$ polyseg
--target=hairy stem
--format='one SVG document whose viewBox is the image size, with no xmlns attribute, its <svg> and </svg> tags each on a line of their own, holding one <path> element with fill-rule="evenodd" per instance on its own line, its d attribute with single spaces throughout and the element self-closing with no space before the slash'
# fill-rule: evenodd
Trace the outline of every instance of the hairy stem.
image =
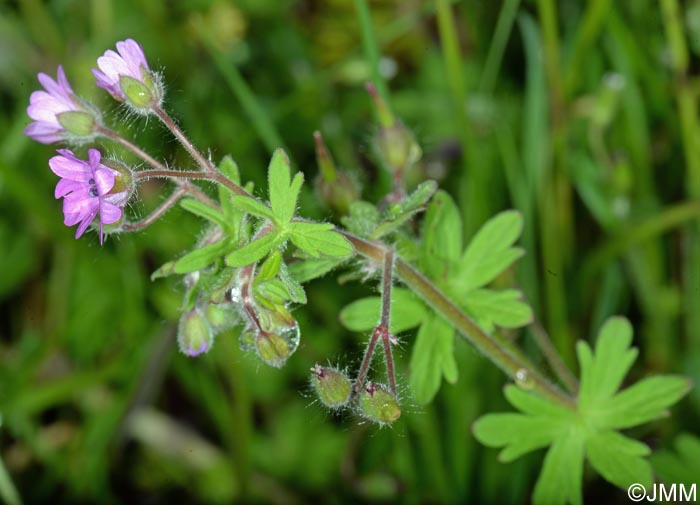
<svg viewBox="0 0 700 505">
<path fill-rule="evenodd" d="M 102 135 L 118 143 L 132 152 L 151 166 L 158 169 L 165 170 L 166 168 L 164 164 L 156 159 L 134 144 L 114 131 L 104 127 L 97 127 L 97 131 Z"/>
<path fill-rule="evenodd" d="M 164 109 L 157 107 L 153 110 L 156 115 L 173 134 L 191 156 L 204 171 L 211 173 L 216 173 L 216 169 L 211 161 L 207 160 L 195 147 Z"/>
<path fill-rule="evenodd" d="M 546 378 L 533 366 L 493 337 L 485 332 L 476 324 L 426 277 L 411 265 L 400 258 L 393 259 L 394 270 L 400 279 L 438 313 L 448 321 L 470 342 L 511 378 L 527 376 L 532 384 L 532 388 L 543 396 L 570 408 L 574 407 L 574 401 Z M 378 263 L 386 261 L 388 248 L 384 245 L 371 242 L 340 229 L 336 230 L 346 237 L 353 245 L 357 253 Z M 381 334 L 376 328 L 370 339 L 353 391 L 354 396 L 360 391 L 369 369 L 372 353 Z M 217 173 L 204 173 L 196 172 L 198 178 L 219 182 L 238 194 L 253 198 L 245 189 Z M 164 171 L 168 172 L 153 176 L 170 177 L 180 176 L 188 172 L 172 171 Z"/>
<path fill-rule="evenodd" d="M 180 186 L 157 208 L 148 216 L 136 222 L 126 223 L 122 226 L 122 230 L 127 231 L 137 231 L 147 227 L 161 217 L 183 196 L 187 193 L 187 188 Z"/>
<path fill-rule="evenodd" d="M 391 347 L 393 337 L 390 332 L 391 302 L 391 296 L 394 261 L 394 253 L 393 249 L 388 249 L 384 255 L 384 259 L 382 285 L 382 294 L 381 301 L 382 303 L 380 324 L 377 330 L 379 330 L 385 354 L 385 360 L 389 385 L 392 394 L 396 395 L 396 385 L 394 364 Z"/>
<path fill-rule="evenodd" d="M 186 171 L 167 169 L 164 166 L 163 169 L 153 170 L 147 170 L 134 173 L 135 180 L 157 178 L 169 179 L 174 180 L 200 179 L 219 183 L 226 187 L 235 193 L 244 196 L 253 197 L 246 190 L 226 177 L 218 171 L 212 172 Z"/>
<path fill-rule="evenodd" d="M 439 314 L 456 327 L 460 334 L 485 355 L 510 377 L 522 380 L 523 374 L 527 377 L 532 389 L 547 398 L 569 408 L 574 408 L 574 401 L 546 378 L 537 370 L 513 354 L 490 335 L 486 333 L 479 327 L 458 307 L 448 298 L 428 279 L 419 271 L 400 258 L 396 258 L 395 263 L 395 270 L 398 277 Z M 338 230 L 351 242 L 359 254 L 376 262 L 381 262 L 384 257 L 386 248 L 382 245 L 368 241 L 342 230 Z"/>
</svg>

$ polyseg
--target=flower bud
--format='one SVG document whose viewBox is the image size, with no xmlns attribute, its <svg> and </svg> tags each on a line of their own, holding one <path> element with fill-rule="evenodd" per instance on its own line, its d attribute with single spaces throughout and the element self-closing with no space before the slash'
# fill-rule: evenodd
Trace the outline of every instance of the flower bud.
<svg viewBox="0 0 700 505">
<path fill-rule="evenodd" d="M 348 377 L 343 373 L 335 369 L 323 367 L 316 365 L 312 370 L 311 382 L 321 402 L 327 407 L 334 409 L 338 409 L 347 405 L 350 396 L 352 383 Z"/>
<path fill-rule="evenodd" d="M 262 333 L 257 336 L 255 343 L 257 352 L 260 358 L 267 364 L 278 368 L 282 366 L 291 355 L 294 349 L 291 348 L 288 341 L 283 336 L 272 333 Z"/>
<path fill-rule="evenodd" d="M 178 343 L 180 351 L 190 357 L 194 357 L 209 351 L 213 344 L 213 333 L 208 321 L 198 308 L 186 312 L 181 316 L 178 328 Z"/>
<path fill-rule="evenodd" d="M 401 414 L 401 410 L 395 395 L 391 393 L 382 385 L 369 382 L 365 387 L 359 398 L 359 406 L 361 414 L 369 420 L 382 424 L 388 424 L 397 420 Z"/>
<path fill-rule="evenodd" d="M 419 160 L 422 155 L 422 151 L 411 131 L 397 120 L 392 126 L 380 128 L 375 137 L 375 146 L 378 153 L 385 165 L 395 172 L 400 172 L 404 171 Z"/>
<path fill-rule="evenodd" d="M 314 134 L 317 162 L 320 172 L 314 183 L 317 195 L 324 204 L 340 214 L 347 214 L 350 204 L 357 199 L 359 193 L 356 181 L 351 178 L 346 172 L 338 171 L 324 143 L 320 132 L 316 131 Z"/>
<path fill-rule="evenodd" d="M 233 304 L 229 303 L 224 303 L 222 304 L 207 304 L 204 310 L 207 319 L 215 333 L 229 329 L 236 325 L 238 320 L 236 311 Z"/>
</svg>

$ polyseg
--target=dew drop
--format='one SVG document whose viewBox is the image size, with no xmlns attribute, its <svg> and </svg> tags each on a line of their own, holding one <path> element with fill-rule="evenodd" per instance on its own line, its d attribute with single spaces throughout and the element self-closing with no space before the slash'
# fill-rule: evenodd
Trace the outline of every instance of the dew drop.
<svg viewBox="0 0 700 505">
<path fill-rule="evenodd" d="M 515 383 L 521 388 L 526 390 L 530 390 L 534 388 L 535 384 L 534 378 L 530 375 L 526 369 L 518 369 L 515 375 Z"/>
</svg>

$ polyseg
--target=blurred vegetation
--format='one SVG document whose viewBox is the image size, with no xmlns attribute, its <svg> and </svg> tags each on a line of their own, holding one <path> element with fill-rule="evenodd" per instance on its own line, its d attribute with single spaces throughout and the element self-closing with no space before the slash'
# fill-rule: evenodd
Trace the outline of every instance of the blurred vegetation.
<svg viewBox="0 0 700 505">
<path fill-rule="evenodd" d="M 6 494 L 10 477 L 25 503 L 224 503 L 236 502 L 331 503 L 364 501 L 518 503 L 528 500 L 541 460 L 541 453 L 504 466 L 472 437 L 471 424 L 480 413 L 505 409 L 502 375 L 461 340 L 456 344 L 459 383 L 444 386 L 433 404 L 423 407 L 404 397 L 404 414 L 392 429 L 377 429 L 349 415 L 333 418 L 315 404 L 307 383 L 312 364 L 359 360 L 365 336 L 343 330 L 337 319 L 341 307 L 375 288 L 326 278 L 308 285 L 309 305 L 295 313 L 302 328 L 302 346 L 282 370 L 270 369 L 239 350 L 235 331 L 220 335 L 212 352 L 193 361 L 177 353 L 173 338 L 183 287 L 165 279 L 151 283 L 148 276 L 157 266 L 193 244 L 200 222 L 177 209 L 143 233 L 112 238 L 101 249 L 92 234 L 78 241 L 62 223 L 61 204 L 52 197 L 56 179 L 46 166 L 55 146 L 41 146 L 23 136 L 29 94 L 38 87 L 35 74 L 63 64 L 76 92 L 107 107 L 110 119 L 154 155 L 184 167 L 188 157 L 156 122 L 128 118 L 92 81 L 94 60 L 117 41 L 131 36 L 142 43 L 153 68 L 161 68 L 168 87 L 167 105 L 194 141 L 218 159 L 232 153 L 246 178 L 261 183 L 272 148 L 283 144 L 309 181 L 316 176 L 312 131 L 320 129 L 336 161 L 362 183 L 366 200 L 387 193 L 390 182 L 378 169 L 368 146 L 375 120 L 363 84 L 373 73 L 363 50 L 355 0 L 121 1 L 19 0 L 0 2 L 0 446 L 2 461 L 0 486 Z M 413 182 L 434 177 L 459 201 L 467 234 L 500 209 L 519 208 L 527 219 L 517 281 L 560 351 L 572 366 L 575 339 L 588 339 L 611 313 L 630 317 L 641 353 L 633 379 L 653 371 L 681 373 L 700 380 L 700 163 L 698 114 L 700 37 L 700 3 L 687 1 L 535 0 L 465 1 L 376 0 L 369 3 L 392 107 L 419 138 L 425 156 Z M 696 437 L 680 432 L 698 433 L 700 394 L 696 388 L 669 418 L 635 434 L 662 454 L 654 460 L 660 478 L 683 483 L 689 467 L 700 474 Z M 595 476 L 586 482 L 585 501 L 626 502 L 625 494 Z M 308 187 L 301 202 L 307 216 L 329 218 Z M 161 200 L 160 184 L 142 187 L 143 213 Z M 406 384 L 411 334 L 397 360 Z M 528 331 L 514 337 L 533 347 Z"/>
</svg>

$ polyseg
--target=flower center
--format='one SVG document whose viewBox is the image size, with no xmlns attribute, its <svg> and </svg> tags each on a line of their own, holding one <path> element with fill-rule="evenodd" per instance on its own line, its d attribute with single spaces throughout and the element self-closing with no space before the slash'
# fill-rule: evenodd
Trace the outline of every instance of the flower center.
<svg viewBox="0 0 700 505">
<path fill-rule="evenodd" d="M 98 192 L 95 181 L 92 177 L 88 182 L 89 186 L 90 184 L 89 195 L 91 197 L 97 197 L 99 193 Z"/>
</svg>

